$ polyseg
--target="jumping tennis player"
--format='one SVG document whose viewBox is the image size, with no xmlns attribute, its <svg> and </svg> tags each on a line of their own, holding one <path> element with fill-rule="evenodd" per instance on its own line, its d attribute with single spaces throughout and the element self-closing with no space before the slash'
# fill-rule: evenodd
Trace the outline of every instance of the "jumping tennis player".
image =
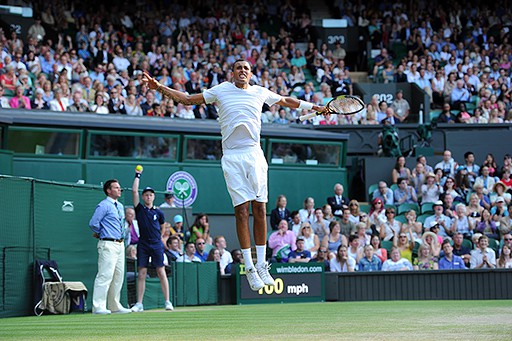
<svg viewBox="0 0 512 341">
<path fill-rule="evenodd" d="M 201 94 L 190 95 L 164 86 L 146 72 L 143 79 L 148 85 L 150 89 L 155 89 L 165 96 L 185 105 L 199 105 L 204 103 L 209 104 L 215 102 L 219 105 L 219 121 L 221 128 L 223 156 L 221 163 L 228 191 L 233 203 L 236 221 L 236 229 L 246 268 L 246 276 L 252 290 L 257 291 L 267 285 L 274 285 L 274 281 L 269 272 L 269 266 L 265 258 L 267 229 L 266 222 L 266 204 L 268 200 L 267 179 L 268 166 L 260 145 L 261 119 L 261 113 L 264 102 L 270 106 L 275 104 L 296 109 L 316 110 L 318 112 L 325 112 L 325 107 L 288 97 L 283 97 L 263 87 L 249 84 L 252 74 L 250 63 L 244 60 L 236 60 L 233 65 L 233 83 L 225 82 L 206 90 Z M 257 254 L 257 262 L 254 266 L 251 254 L 251 245 L 249 225 L 249 207 L 250 203 L 252 207 L 254 223 L 254 236 Z"/>
</svg>

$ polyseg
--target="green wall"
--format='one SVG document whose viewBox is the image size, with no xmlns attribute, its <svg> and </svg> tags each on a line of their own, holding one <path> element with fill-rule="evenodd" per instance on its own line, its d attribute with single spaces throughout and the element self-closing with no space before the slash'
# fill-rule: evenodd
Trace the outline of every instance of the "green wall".
<svg viewBox="0 0 512 341">
<path fill-rule="evenodd" d="M 0 149 L 0 174 L 8 175 L 12 175 L 13 173 L 13 153 L 12 151 L 4 150 Z"/>
<path fill-rule="evenodd" d="M 232 214 L 233 210 L 230 198 L 226 188 L 220 163 L 212 162 L 195 163 L 189 162 L 178 163 L 174 162 L 126 160 L 103 160 L 95 159 L 79 160 L 75 159 L 14 157 L 14 175 L 36 177 L 52 181 L 76 183 L 81 178 L 88 184 L 100 186 L 106 179 L 117 178 L 125 189 L 131 188 L 135 166 L 140 163 L 145 167 L 141 181 L 141 187 L 152 186 L 156 191 L 165 192 L 167 181 L 170 175 L 177 171 L 182 170 L 191 174 L 196 180 L 198 187 L 198 198 L 192 206 L 194 213 L 203 212 L 210 214 Z M 268 212 L 275 207 L 275 199 L 280 194 L 286 195 L 288 200 L 288 207 L 293 210 L 302 208 L 304 199 L 309 196 L 313 197 L 317 206 L 321 206 L 326 203 L 325 198 L 332 195 L 334 183 L 340 182 L 348 189 L 346 168 L 299 165 L 295 166 L 277 165 L 269 165 L 269 197 Z M 129 192 L 125 191 L 123 197 L 130 202 L 131 196 Z M 163 195 L 158 194 L 155 202 L 159 203 L 163 201 Z"/>
</svg>

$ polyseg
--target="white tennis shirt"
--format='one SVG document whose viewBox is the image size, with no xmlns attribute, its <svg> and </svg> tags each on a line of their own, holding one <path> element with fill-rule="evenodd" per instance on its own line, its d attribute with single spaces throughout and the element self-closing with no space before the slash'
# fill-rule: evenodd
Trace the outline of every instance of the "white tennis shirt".
<svg viewBox="0 0 512 341">
<path fill-rule="evenodd" d="M 281 96 L 263 87 L 255 85 L 253 86 L 249 85 L 247 89 L 242 89 L 229 82 L 225 82 L 204 91 L 203 96 L 207 104 L 217 102 L 219 106 L 219 121 L 221 128 L 222 142 L 223 150 L 244 148 L 256 146 L 260 146 L 261 117 L 263 104 L 266 103 L 270 106 L 281 100 Z"/>
</svg>

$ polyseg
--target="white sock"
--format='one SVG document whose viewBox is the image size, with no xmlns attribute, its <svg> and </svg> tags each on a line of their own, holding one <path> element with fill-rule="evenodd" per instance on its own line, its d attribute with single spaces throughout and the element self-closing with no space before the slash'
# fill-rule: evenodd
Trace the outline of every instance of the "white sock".
<svg viewBox="0 0 512 341">
<path fill-rule="evenodd" d="M 253 268 L 254 266 L 252 258 L 252 253 L 250 248 L 246 249 L 242 249 L 242 251 L 244 262 L 246 268 Z"/>
<path fill-rule="evenodd" d="M 266 262 L 266 245 L 256 245 L 257 260 L 257 264 L 262 264 Z"/>
</svg>

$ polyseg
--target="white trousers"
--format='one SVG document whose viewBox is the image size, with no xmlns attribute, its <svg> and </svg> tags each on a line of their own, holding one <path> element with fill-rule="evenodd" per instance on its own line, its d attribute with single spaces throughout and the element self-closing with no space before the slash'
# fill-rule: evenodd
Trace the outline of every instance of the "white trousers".
<svg viewBox="0 0 512 341">
<path fill-rule="evenodd" d="M 120 296 L 124 280 L 125 260 L 125 255 L 124 242 L 104 241 L 100 240 L 97 245 L 98 253 L 98 272 L 94 282 L 93 301 L 93 312 L 101 310 L 109 309 L 112 311 L 117 311 L 123 308 L 120 302 Z"/>
</svg>

